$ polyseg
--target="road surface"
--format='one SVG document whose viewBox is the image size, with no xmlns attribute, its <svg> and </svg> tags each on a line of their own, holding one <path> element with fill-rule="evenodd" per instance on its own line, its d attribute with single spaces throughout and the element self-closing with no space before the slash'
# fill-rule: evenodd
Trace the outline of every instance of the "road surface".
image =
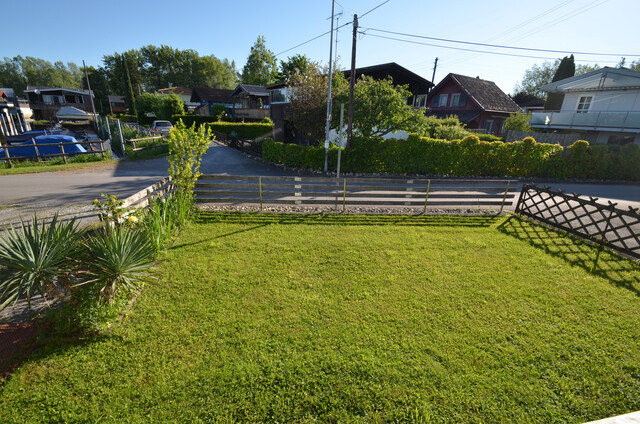
<svg viewBox="0 0 640 424">
<path fill-rule="evenodd" d="M 120 198 L 124 198 L 158 181 L 168 175 L 168 164 L 165 158 L 137 161 L 123 161 L 113 164 L 102 164 L 88 170 L 84 169 L 44 173 L 0 176 L 0 224 L 18 223 L 21 217 L 28 219 L 36 210 L 41 217 L 49 216 L 57 211 L 64 217 L 79 213 L 86 215 L 96 215 L 90 203 L 102 193 L 117 195 Z M 236 150 L 215 142 L 203 158 L 200 172 L 207 174 L 251 175 L 273 176 L 294 174 L 294 172 L 250 158 Z M 552 188 L 599 198 L 604 204 L 608 200 L 618 203 L 618 207 L 625 208 L 629 206 L 640 207 L 640 184 L 598 184 L 555 183 L 549 184 Z"/>
</svg>

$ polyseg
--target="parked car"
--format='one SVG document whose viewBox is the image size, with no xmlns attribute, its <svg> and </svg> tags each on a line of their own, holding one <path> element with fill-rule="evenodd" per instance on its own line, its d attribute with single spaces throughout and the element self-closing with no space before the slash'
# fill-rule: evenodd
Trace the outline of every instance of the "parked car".
<svg viewBox="0 0 640 424">
<path fill-rule="evenodd" d="M 169 131 L 174 128 L 173 127 L 172 123 L 170 121 L 162 120 L 155 120 L 151 128 L 154 132 L 158 132 L 162 134 L 163 135 L 168 135 Z"/>
</svg>

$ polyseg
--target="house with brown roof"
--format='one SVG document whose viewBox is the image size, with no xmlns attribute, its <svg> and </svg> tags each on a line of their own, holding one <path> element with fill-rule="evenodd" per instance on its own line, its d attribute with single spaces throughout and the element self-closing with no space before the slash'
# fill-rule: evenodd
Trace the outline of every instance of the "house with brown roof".
<svg viewBox="0 0 640 424">
<path fill-rule="evenodd" d="M 214 105 L 220 105 L 224 106 L 229 114 L 231 114 L 236 105 L 236 99 L 231 96 L 233 90 L 203 87 L 193 88 L 190 102 L 200 104 L 195 110 L 194 113 L 200 115 L 209 116 L 211 113 L 211 107 Z"/>
<path fill-rule="evenodd" d="M 233 116 L 237 118 L 253 120 L 261 120 L 270 116 L 269 110 L 270 106 L 270 92 L 263 86 L 244 84 L 239 84 L 231 94 L 236 100 L 237 105 L 239 103 L 240 107 L 236 106 L 233 112 Z"/>
<path fill-rule="evenodd" d="M 428 97 L 426 114 L 441 117 L 454 115 L 471 130 L 477 130 L 499 136 L 503 135 L 503 125 L 506 118 L 512 113 L 521 112 L 520 107 L 493 82 L 457 74 L 450 73 L 438 84 L 433 88 Z"/>
</svg>

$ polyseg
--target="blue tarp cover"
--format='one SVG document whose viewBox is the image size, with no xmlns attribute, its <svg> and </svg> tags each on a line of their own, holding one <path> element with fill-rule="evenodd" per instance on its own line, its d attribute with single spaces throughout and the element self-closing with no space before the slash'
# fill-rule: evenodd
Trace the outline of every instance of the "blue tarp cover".
<svg viewBox="0 0 640 424">
<path fill-rule="evenodd" d="M 61 154 L 62 152 L 60 146 L 49 146 L 45 144 L 54 143 L 78 143 L 74 137 L 63 135 L 41 135 L 22 143 L 16 144 L 13 146 L 25 146 L 8 149 L 11 158 L 15 158 L 33 156 L 38 156 L 32 140 L 34 139 L 41 157 L 53 154 Z M 75 153 L 84 153 L 87 151 L 79 144 L 73 145 L 65 145 L 64 148 L 65 154 L 71 155 Z M 7 157 L 4 149 L 0 149 L 0 157 Z"/>
<path fill-rule="evenodd" d="M 55 129 L 53 130 L 38 130 L 28 131 L 18 135 L 14 136 L 7 136 L 6 140 L 9 145 L 17 145 L 21 143 L 26 141 L 30 141 L 32 137 L 43 135 L 65 135 L 75 137 L 78 135 L 74 132 L 66 129 Z"/>
</svg>

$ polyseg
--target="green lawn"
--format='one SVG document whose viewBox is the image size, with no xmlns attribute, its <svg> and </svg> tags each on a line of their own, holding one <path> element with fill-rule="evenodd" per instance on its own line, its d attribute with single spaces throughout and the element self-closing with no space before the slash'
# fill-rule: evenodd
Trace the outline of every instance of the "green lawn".
<svg viewBox="0 0 640 424">
<path fill-rule="evenodd" d="M 513 217 L 307 216 L 204 214 L 200 222 L 186 229 L 160 266 L 159 285 L 147 285 L 127 319 L 106 336 L 80 342 L 57 341 L 22 366 L 0 387 L 0 422 L 224 422 L 324 422 L 577 423 L 640 410 L 640 267 L 603 251 L 595 264 L 596 249 Z"/>
<path fill-rule="evenodd" d="M 61 158 L 42 162 L 32 161 L 21 162 L 17 161 L 13 161 L 13 167 L 9 167 L 7 161 L 1 161 L 0 168 L 0 175 L 10 175 L 61 171 L 66 170 L 92 168 L 107 163 L 113 163 L 116 159 L 109 158 L 101 159 L 99 156 L 91 157 L 78 156 L 80 157 L 69 159 L 66 165 Z"/>
</svg>

